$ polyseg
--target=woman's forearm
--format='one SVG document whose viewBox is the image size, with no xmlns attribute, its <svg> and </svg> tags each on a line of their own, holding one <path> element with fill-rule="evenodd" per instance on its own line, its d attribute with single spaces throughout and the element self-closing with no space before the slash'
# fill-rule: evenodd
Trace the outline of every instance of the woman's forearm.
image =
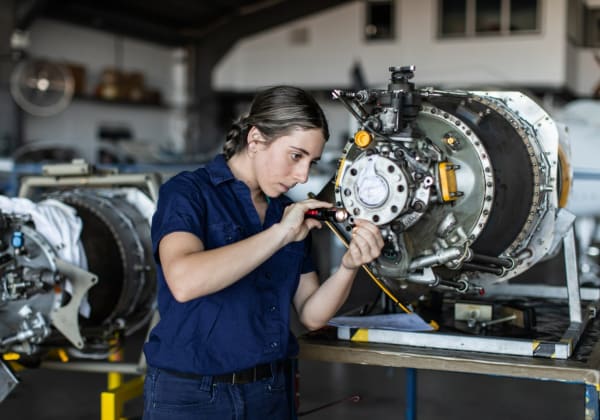
<svg viewBox="0 0 600 420">
<path fill-rule="evenodd" d="M 234 283 L 249 273 L 269 258 L 278 250 L 285 245 L 285 231 L 277 224 L 264 231 L 233 244 L 210 250 L 198 250 L 191 252 L 183 253 L 163 264 L 163 269 L 167 283 L 176 300 L 183 302 L 219 291 Z"/>
<path fill-rule="evenodd" d="M 323 327 L 334 316 L 349 296 L 358 269 L 350 269 L 340 266 L 338 270 L 317 288 L 313 292 L 304 302 L 301 308 L 299 308 L 299 318 L 303 325 L 310 330 L 314 330 Z"/>
</svg>

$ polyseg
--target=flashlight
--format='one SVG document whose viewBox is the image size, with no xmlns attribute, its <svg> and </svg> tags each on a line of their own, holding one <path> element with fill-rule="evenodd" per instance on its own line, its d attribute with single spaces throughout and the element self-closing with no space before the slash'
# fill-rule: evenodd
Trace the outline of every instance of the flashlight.
<svg viewBox="0 0 600 420">
<path fill-rule="evenodd" d="M 317 209 L 311 209 L 305 212 L 305 218 L 312 218 L 323 221 L 332 221 L 340 223 L 348 219 L 349 213 L 345 209 L 337 208 L 321 208 Z"/>
</svg>

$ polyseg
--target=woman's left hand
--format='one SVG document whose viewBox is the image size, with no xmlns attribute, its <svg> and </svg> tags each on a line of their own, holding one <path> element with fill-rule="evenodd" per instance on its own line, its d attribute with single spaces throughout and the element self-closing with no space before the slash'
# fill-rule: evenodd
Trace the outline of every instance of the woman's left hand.
<svg viewBox="0 0 600 420">
<path fill-rule="evenodd" d="M 349 269 L 355 269 L 366 263 L 370 263 L 379 256 L 384 245 L 384 240 L 378 227 L 369 221 L 361 219 L 355 219 L 355 226 L 352 231 L 352 238 L 347 251 L 344 255 L 341 263 L 344 268 Z"/>
</svg>

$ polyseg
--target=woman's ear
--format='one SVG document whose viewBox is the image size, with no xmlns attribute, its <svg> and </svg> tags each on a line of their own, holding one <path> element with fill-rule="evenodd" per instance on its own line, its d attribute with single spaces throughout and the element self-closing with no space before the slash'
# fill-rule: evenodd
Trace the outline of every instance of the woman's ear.
<svg viewBox="0 0 600 420">
<path fill-rule="evenodd" d="M 252 126 L 248 132 L 247 138 L 247 142 L 249 146 L 253 144 L 254 143 L 261 141 L 262 139 L 261 135 L 258 129 L 254 126 Z"/>
<path fill-rule="evenodd" d="M 256 154 L 257 150 L 257 145 L 260 140 L 260 134 L 258 130 L 255 126 L 252 126 L 248 132 L 247 137 L 247 152 L 249 156 L 252 156 Z"/>
<path fill-rule="evenodd" d="M 252 155 L 256 153 L 258 149 L 258 146 L 266 146 L 267 144 L 265 139 L 259 129 L 254 126 L 252 126 L 248 132 L 247 139 L 247 148 L 250 154 Z"/>
</svg>

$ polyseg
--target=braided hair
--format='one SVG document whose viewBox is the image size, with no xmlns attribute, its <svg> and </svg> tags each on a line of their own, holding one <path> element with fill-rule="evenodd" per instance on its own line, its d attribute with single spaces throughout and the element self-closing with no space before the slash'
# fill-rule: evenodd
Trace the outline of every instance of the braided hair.
<svg viewBox="0 0 600 420">
<path fill-rule="evenodd" d="M 313 97 L 305 91 L 296 87 L 282 85 L 269 88 L 258 93 L 254 98 L 248 114 L 237 119 L 232 125 L 227 135 L 223 150 L 226 159 L 228 160 L 235 154 L 243 150 L 247 145 L 247 136 L 249 131 L 253 126 L 258 129 L 267 142 L 271 142 L 278 138 L 288 134 L 295 129 L 321 129 L 326 141 L 329 137 L 329 130 L 326 118 L 322 109 Z"/>
</svg>

